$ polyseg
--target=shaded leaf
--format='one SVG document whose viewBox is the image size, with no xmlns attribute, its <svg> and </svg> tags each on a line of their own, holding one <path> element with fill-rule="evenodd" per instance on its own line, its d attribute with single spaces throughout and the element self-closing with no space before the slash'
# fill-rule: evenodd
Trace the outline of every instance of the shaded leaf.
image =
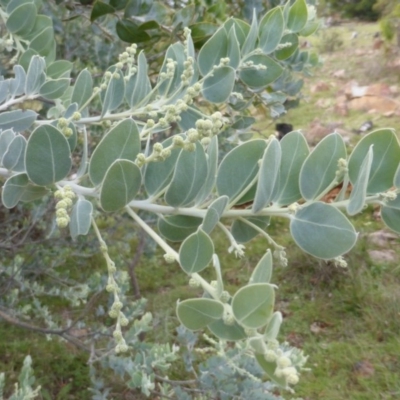
<svg viewBox="0 0 400 400">
<path fill-rule="evenodd" d="M 69 225 L 70 233 L 71 237 L 74 239 L 79 235 L 86 235 L 90 228 L 93 209 L 92 203 L 85 199 L 78 199 L 72 208 L 71 217 Z"/>
<path fill-rule="evenodd" d="M 35 55 L 31 58 L 27 72 L 25 88 L 25 94 L 30 95 L 37 94 L 40 88 L 45 80 L 45 63 L 44 59 Z"/>
<path fill-rule="evenodd" d="M 221 318 L 216 321 L 209 324 L 208 327 L 213 334 L 222 340 L 231 341 L 236 341 L 241 340 L 246 338 L 247 336 L 243 327 L 242 327 L 236 322 L 232 325 L 226 325 Z"/>
<path fill-rule="evenodd" d="M 193 217 L 180 215 L 174 215 L 165 217 L 160 216 L 158 223 L 158 228 L 162 236 L 168 240 L 174 242 L 178 242 L 182 241 L 191 234 L 196 231 L 203 221 L 202 218 Z"/>
<path fill-rule="evenodd" d="M 126 91 L 125 95 L 130 106 L 133 107 L 139 104 L 151 91 L 151 86 L 150 81 L 148 75 L 148 66 L 147 61 L 143 52 L 141 51 L 139 54 L 137 64 L 137 73 L 134 75 L 132 75 L 127 83 Z"/>
<path fill-rule="evenodd" d="M 119 38 L 124 41 L 128 43 L 140 43 L 148 41 L 152 38 L 146 31 L 141 29 L 136 23 L 127 19 L 123 19 L 116 22 L 116 31 Z"/>
<path fill-rule="evenodd" d="M 139 167 L 131 161 L 127 160 L 116 160 L 107 170 L 100 191 L 100 203 L 103 210 L 107 212 L 117 211 L 127 205 L 135 197 L 139 190 L 141 185 L 141 173 Z"/>
<path fill-rule="evenodd" d="M 95 21 L 97 19 L 105 15 L 114 13 L 115 12 L 115 8 L 109 4 L 106 3 L 98 0 L 96 0 L 94 4 L 93 5 L 90 17 L 91 22 Z"/>
<path fill-rule="evenodd" d="M 208 168 L 207 161 L 203 147 L 199 142 L 196 142 L 196 148 L 194 152 L 182 151 L 179 155 L 176 163 L 173 178 L 165 194 L 165 201 L 171 206 L 176 207 L 187 206 L 193 202 L 203 186 L 207 176 Z"/>
<path fill-rule="evenodd" d="M 256 214 L 271 202 L 276 191 L 277 183 L 279 183 L 279 171 L 281 159 L 281 150 L 279 142 L 277 139 L 273 138 L 268 144 L 264 154 L 260 168 L 256 192 L 252 208 L 253 213 Z"/>
<path fill-rule="evenodd" d="M 71 98 L 71 103 L 77 103 L 79 107 L 82 107 L 88 100 L 92 95 L 93 93 L 93 82 L 92 77 L 90 73 L 87 69 L 83 69 L 80 73 L 76 79 Z"/>
<path fill-rule="evenodd" d="M 239 243 L 245 243 L 249 241 L 255 237 L 259 234 L 259 232 L 247 224 L 242 220 L 239 219 L 234 221 L 231 228 L 231 232 L 235 239 Z M 259 216 L 249 217 L 245 219 L 254 224 L 262 229 L 264 229 L 268 226 L 270 221 L 270 217 L 266 216 L 265 217 Z"/>
<path fill-rule="evenodd" d="M 125 83 L 123 75 L 121 71 L 118 70 L 114 71 L 110 80 L 107 86 L 103 102 L 101 117 L 103 117 L 111 111 L 115 110 L 122 102 L 124 98 L 125 92 Z M 114 77 L 114 74 L 118 74 L 118 78 Z"/>
<path fill-rule="evenodd" d="M 208 208 L 202 225 L 202 229 L 208 234 L 212 231 L 219 221 L 227 205 L 228 205 L 229 199 L 227 196 L 221 196 L 215 200 L 210 204 Z"/>
<path fill-rule="evenodd" d="M 270 84 L 280 77 L 283 71 L 283 68 L 269 56 L 262 54 L 254 55 L 246 58 L 242 61 L 241 67 L 239 75 L 241 81 L 251 88 L 260 89 Z"/>
<path fill-rule="evenodd" d="M 32 185 L 29 181 L 28 176 L 24 173 L 14 175 L 7 180 L 4 185 L 2 189 L 2 204 L 7 208 L 12 208 L 16 206 L 19 201 L 28 202 L 42 197 L 49 192 L 47 189 L 43 187 Z"/>
<path fill-rule="evenodd" d="M 118 159 L 123 159 L 131 161 L 135 161 L 136 157 L 140 150 L 141 146 L 138 128 L 135 121 L 133 119 L 127 118 L 116 125 L 105 135 L 95 149 L 90 160 L 89 171 L 89 175 L 91 180 L 94 185 L 97 185 L 101 183 L 109 167 Z"/>
<path fill-rule="evenodd" d="M 216 184 L 218 193 L 220 195 L 227 195 L 231 200 L 237 197 L 252 181 L 257 174 L 258 170 L 258 161 L 262 156 L 266 147 L 266 143 L 265 140 L 257 139 L 242 144 L 233 149 L 225 156 L 220 165 L 218 171 Z"/>
<path fill-rule="evenodd" d="M 220 64 L 220 59 L 226 57 L 227 57 L 228 45 L 228 38 L 227 33 L 224 27 L 220 27 L 213 35 L 202 47 L 199 53 L 198 58 L 198 64 L 200 72 L 203 76 L 207 75 L 214 67 Z"/>
<path fill-rule="evenodd" d="M 280 143 L 282 153 L 279 174 L 279 193 L 276 202 L 281 205 L 287 205 L 297 201 L 301 198 L 301 194 L 299 184 L 299 179 L 301 167 L 309 154 L 309 150 L 307 142 L 302 134 L 297 131 L 293 131 L 283 137 Z"/>
<path fill-rule="evenodd" d="M 373 158 L 373 147 L 372 144 L 363 162 L 359 171 L 359 175 L 356 181 L 352 190 L 349 198 L 349 202 L 347 206 L 347 213 L 350 215 L 354 215 L 362 211 L 365 204 L 367 189 Z"/>
<path fill-rule="evenodd" d="M 215 69 L 212 74 L 205 79 L 203 83 L 202 92 L 203 97 L 207 100 L 212 103 L 222 103 L 226 101 L 229 97 L 233 89 L 235 81 L 235 73 L 234 69 L 228 66 L 223 66 Z"/>
<path fill-rule="evenodd" d="M 293 33 L 291 33 L 283 36 L 280 43 L 283 47 L 275 51 L 275 56 L 277 60 L 285 60 L 287 59 L 294 54 L 294 53 L 298 48 L 299 44 L 299 40 L 297 34 Z"/>
<path fill-rule="evenodd" d="M 398 195 L 396 199 L 391 201 L 387 201 L 385 205 L 381 209 L 381 216 L 384 223 L 391 229 L 396 232 L 400 234 L 400 196 Z"/>
<path fill-rule="evenodd" d="M 224 308 L 221 302 L 211 299 L 201 298 L 203 299 L 189 299 L 178 303 L 176 312 L 179 320 L 188 330 L 195 330 L 202 329 L 212 322 L 221 318 L 223 313 Z"/>
<path fill-rule="evenodd" d="M 35 3 L 26 3 L 17 7 L 12 11 L 7 20 L 6 25 L 8 31 L 14 34 L 18 35 L 23 36 L 29 33 L 33 29 L 35 22 L 37 14 L 37 9 Z"/>
<path fill-rule="evenodd" d="M 277 337 L 279 333 L 282 322 L 283 321 L 281 312 L 277 311 L 272 315 L 272 316 L 270 320 L 269 321 L 264 333 L 264 339 L 268 341 L 272 340 L 276 340 Z"/>
<path fill-rule="evenodd" d="M 264 54 L 269 54 L 273 52 L 279 44 L 283 34 L 285 25 L 282 9 L 278 7 L 270 10 L 267 13 L 260 22 L 259 33 L 260 38 L 259 43 L 260 48 L 263 50 Z"/>
<path fill-rule="evenodd" d="M 65 92 L 69 86 L 70 80 L 69 78 L 59 78 L 61 79 L 51 80 L 47 80 L 40 88 L 39 93 L 43 98 L 51 100 L 60 98 Z"/>
<path fill-rule="evenodd" d="M 28 140 L 25 157 L 25 164 L 28 177 L 35 184 L 41 186 L 52 184 L 66 177 L 70 170 L 72 162 L 70 155 L 70 147 L 64 135 L 56 128 L 50 125 L 41 125 L 31 135 Z"/>
<path fill-rule="evenodd" d="M 30 128 L 36 119 L 37 113 L 31 110 L 25 110 L 27 111 L 19 110 L 10 111 L 4 112 L 0 114 L 0 130 L 6 130 L 12 128 L 16 132 L 20 132 Z"/>
<path fill-rule="evenodd" d="M 25 160 L 24 160 L 26 144 L 26 139 L 21 135 L 17 135 L 11 142 L 8 147 L 7 150 L 1 160 L 4 167 L 12 171 L 21 172 L 25 170 Z"/>
</svg>

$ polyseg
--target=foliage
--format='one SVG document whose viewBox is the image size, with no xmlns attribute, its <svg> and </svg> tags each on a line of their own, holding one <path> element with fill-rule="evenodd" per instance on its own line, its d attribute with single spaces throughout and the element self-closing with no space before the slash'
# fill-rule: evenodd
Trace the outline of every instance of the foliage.
<svg viewBox="0 0 400 400">
<path fill-rule="evenodd" d="M 15 384 L 14 393 L 7 400 L 24 400 L 33 399 L 39 396 L 40 390 L 40 386 L 34 389 L 31 387 L 35 384 L 35 379 L 31 365 L 32 364 L 32 360 L 30 356 L 26 356 L 19 376 L 19 382 Z M 0 399 L 4 400 L 3 399 L 4 390 L 5 382 L 5 377 L 4 373 L 0 373 Z"/>
<path fill-rule="evenodd" d="M 3 205 L 10 209 L 32 202 L 54 206 L 54 230 L 68 228 L 74 244 L 84 243 L 89 232 L 94 232 L 107 266 L 107 276 L 90 272 L 86 281 L 69 289 L 66 301 L 73 304 L 90 303 L 89 293 L 98 294 L 104 286 L 110 295 L 110 307 L 107 318 L 103 308 L 96 311 L 105 320 L 86 336 L 96 338 L 97 349 L 91 349 L 92 376 L 94 399 L 107 398 L 108 390 L 96 374 L 95 365 L 99 364 L 126 378 L 128 387 L 138 389 L 147 397 L 157 393 L 182 399 L 190 398 L 194 386 L 205 397 L 236 398 L 277 397 L 273 393 L 274 386 L 290 390 L 298 381 L 307 359 L 301 351 L 277 341 L 283 315 L 275 309 L 275 285 L 271 283 L 273 261 L 287 265 L 285 249 L 269 236 L 267 228 L 272 217 L 288 218 L 293 239 L 303 251 L 321 259 L 334 259 L 338 265 L 346 265 L 343 256 L 355 245 L 357 233 L 345 214 L 356 215 L 370 202 L 381 205 L 384 223 L 399 232 L 399 208 L 396 192 L 400 184 L 400 146 L 392 129 L 374 131 L 358 143 L 349 157 L 341 135 L 334 133 L 328 136 L 311 152 L 301 132 L 288 133 L 279 143 L 275 138 L 244 140 L 253 121 L 248 110 L 253 103 L 269 108 L 273 117 L 283 112 L 283 102 L 300 91 L 302 82 L 295 73 L 306 72 L 318 61 L 316 56 L 299 48 L 299 36 L 312 34 L 318 26 L 313 9 L 301 0 L 271 9 L 258 20 L 255 11 L 251 24 L 236 18 L 227 19 L 196 52 L 190 29 L 184 29 L 184 40 L 168 47 L 158 75 L 153 79 L 145 53 L 130 45 L 99 79 L 87 69 L 81 70 L 72 86 L 69 77 L 72 66 L 68 61 L 53 59 L 52 47 L 32 46 L 44 32 L 35 29 L 42 21 L 36 2 L 15 0 L 3 6 L 1 15 L 11 32 L 7 44 L 20 64 L 14 65 L 14 75 L 1 80 L 0 146 Z M 176 314 L 183 327 L 178 330 L 177 344 L 145 342 L 141 339 L 152 330 L 152 315 L 145 312 L 145 300 L 133 302 L 127 297 L 128 277 L 118 266 L 119 257 L 108 249 L 97 215 L 117 212 L 126 214 L 163 249 L 166 263 L 179 263 L 191 287 L 200 289 L 193 297 L 177 302 Z M 12 282 L 12 296 L 1 301 L 1 318 L 34 329 L 20 320 L 32 314 L 48 325 L 41 332 L 58 335 L 77 344 L 72 331 L 78 321 L 53 319 L 40 296 L 54 294 L 45 279 L 30 288 L 32 278 L 23 258 L 17 256 L 3 270 Z M 261 233 L 271 246 L 255 267 L 248 281 L 232 295 L 225 288 L 222 267 L 215 252 L 212 231 L 220 228 L 229 242 L 229 251 L 240 257 L 244 254 L 244 244 Z M 168 378 L 172 363 L 177 361 L 180 348 L 187 348 L 185 366 L 196 379 L 177 382 Z M 205 329 L 214 337 L 205 336 L 207 346 L 196 350 L 200 353 L 214 352 L 215 356 L 197 362 L 193 351 L 197 338 L 191 331 Z M 322 203 L 323 196 L 342 182 L 343 188 L 334 203 Z M 14 28 L 26 18 L 26 4 L 33 10 L 29 28 L 23 31 Z M 26 103 L 31 100 L 50 102 L 39 114 Z M 220 152 L 223 135 L 234 142 L 232 150 Z M 33 299 L 31 305 L 18 296 L 29 288 Z M 96 1 L 106 12 L 114 5 Z M 157 220 L 157 231 L 148 219 L 149 213 Z M 215 273 L 213 281 L 206 278 L 209 268 Z M 168 242 L 182 242 L 178 250 Z M 117 321 L 111 328 L 109 317 Z M 346 190 L 351 185 L 353 189 L 349 196 Z"/>
<path fill-rule="evenodd" d="M 385 0 L 379 0 L 374 8 L 380 12 L 382 16 L 379 22 L 382 34 L 385 40 L 392 42 L 397 35 L 397 44 L 400 48 L 400 4 L 396 4 Z"/>
<path fill-rule="evenodd" d="M 343 17 L 350 18 L 355 18 L 368 21 L 376 21 L 379 17 L 379 13 L 374 7 L 378 0 L 360 0 L 362 1 L 354 0 L 326 0 L 331 6 L 333 10 L 340 13 Z"/>
</svg>

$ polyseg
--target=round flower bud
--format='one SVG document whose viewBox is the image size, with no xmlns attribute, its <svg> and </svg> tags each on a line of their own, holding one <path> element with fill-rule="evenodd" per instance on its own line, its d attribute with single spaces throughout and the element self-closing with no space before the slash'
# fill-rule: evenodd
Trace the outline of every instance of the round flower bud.
<svg viewBox="0 0 400 400">
<path fill-rule="evenodd" d="M 124 344 L 118 345 L 116 349 L 116 352 L 118 347 L 119 349 L 119 351 L 117 352 L 124 353 L 128 351 L 128 347 L 125 342 Z"/>
<path fill-rule="evenodd" d="M 183 147 L 184 145 L 184 139 L 180 136 L 174 136 L 173 139 L 173 143 L 174 147 Z"/>
<path fill-rule="evenodd" d="M 160 156 L 164 159 L 166 159 L 171 156 L 171 150 L 169 149 L 163 149 L 163 150 L 160 155 L 162 155 Z"/>
<path fill-rule="evenodd" d="M 296 374 L 292 374 L 288 376 L 287 377 L 287 383 L 290 385 L 296 385 L 299 381 L 299 376 Z"/>
<path fill-rule="evenodd" d="M 285 356 L 282 356 L 277 359 L 277 366 L 282 369 L 288 367 L 292 365 L 291 359 Z"/>
<path fill-rule="evenodd" d="M 113 284 L 108 284 L 106 287 L 106 291 L 110 293 L 114 292 L 114 291 L 116 288 L 117 287 Z"/>
<path fill-rule="evenodd" d="M 118 301 L 115 301 L 112 306 L 112 309 L 119 311 L 121 310 L 123 306 L 122 302 Z"/>
<path fill-rule="evenodd" d="M 61 209 L 66 209 L 68 206 L 66 200 L 65 202 L 65 198 L 64 200 L 60 200 L 56 205 L 56 210 Z"/>
<path fill-rule="evenodd" d="M 189 151 L 187 152 L 192 152 L 196 150 L 196 145 L 193 143 L 186 143 L 184 146 L 184 150 Z"/>
<path fill-rule="evenodd" d="M 230 292 L 224 291 L 223 291 L 220 296 L 220 301 L 223 303 L 227 303 L 231 297 L 229 293 Z"/>
<path fill-rule="evenodd" d="M 65 208 L 60 208 L 56 210 L 56 216 L 59 218 L 64 218 L 68 216 L 67 212 Z"/>
<path fill-rule="evenodd" d="M 77 112 L 74 112 L 72 116 L 72 119 L 75 121 L 77 121 L 81 119 L 81 113 Z"/>
<path fill-rule="evenodd" d="M 109 312 L 109 316 L 112 318 L 117 318 L 119 313 L 119 312 L 113 309 L 112 308 Z"/>
<path fill-rule="evenodd" d="M 203 137 L 201 140 L 201 144 L 204 146 L 208 146 L 211 142 L 211 138 L 207 137 Z"/>
<path fill-rule="evenodd" d="M 56 223 L 59 228 L 64 228 L 68 226 L 69 220 L 68 218 L 62 217 L 58 217 L 60 218 L 56 218 Z"/>
<path fill-rule="evenodd" d="M 73 130 L 70 128 L 64 128 L 62 132 L 63 132 L 64 136 L 67 138 L 71 137 L 73 133 Z"/>
<path fill-rule="evenodd" d="M 163 149 L 163 145 L 160 143 L 155 143 L 153 147 L 153 151 L 156 153 L 161 153 Z"/>
<path fill-rule="evenodd" d="M 118 341 L 119 341 L 123 338 L 121 330 L 117 330 L 117 328 L 113 333 L 113 337 Z"/>
<path fill-rule="evenodd" d="M 102 90 L 106 90 L 107 88 L 107 84 L 106 83 L 102 83 L 100 86 L 101 91 Z"/>
<path fill-rule="evenodd" d="M 197 279 L 193 278 L 192 277 L 189 281 L 189 286 L 193 288 L 197 288 L 200 287 L 200 284 Z"/>
<path fill-rule="evenodd" d="M 192 128 L 188 130 L 187 135 L 188 140 L 192 143 L 195 143 L 199 138 L 199 134 L 197 130 Z"/>
<path fill-rule="evenodd" d="M 230 326 L 234 325 L 235 321 L 235 319 L 233 315 L 229 313 L 230 314 L 224 314 L 223 319 L 224 324 L 228 326 Z"/>
<path fill-rule="evenodd" d="M 213 288 L 217 288 L 218 284 L 219 283 L 215 280 L 214 280 L 210 282 L 210 284 Z"/>
<path fill-rule="evenodd" d="M 120 325 L 124 327 L 128 325 L 129 324 L 129 320 L 125 317 L 122 317 L 120 320 Z"/>
<path fill-rule="evenodd" d="M 172 263 L 176 261 L 174 260 L 176 260 L 174 255 L 170 253 L 166 253 L 165 255 L 164 253 L 164 258 L 167 263 Z"/>
<path fill-rule="evenodd" d="M 73 203 L 71 199 L 67 197 L 65 197 L 63 201 L 66 205 L 66 207 L 71 207 Z"/>
<path fill-rule="evenodd" d="M 265 360 L 269 362 L 273 362 L 276 361 L 277 356 L 275 352 L 272 350 L 267 350 L 265 354 L 264 355 Z"/>
</svg>

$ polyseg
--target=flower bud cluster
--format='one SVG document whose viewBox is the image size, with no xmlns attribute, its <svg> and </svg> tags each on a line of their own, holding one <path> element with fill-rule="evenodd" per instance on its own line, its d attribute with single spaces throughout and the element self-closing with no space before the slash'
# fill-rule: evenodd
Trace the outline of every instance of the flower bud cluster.
<svg viewBox="0 0 400 400">
<path fill-rule="evenodd" d="M 393 190 L 390 190 L 384 193 L 380 193 L 379 196 L 383 201 L 388 202 L 395 200 L 397 197 L 397 192 Z"/>
<path fill-rule="evenodd" d="M 245 68 L 253 68 L 257 70 L 265 70 L 268 68 L 263 64 L 256 64 L 252 61 L 248 61 L 243 64 L 244 69 Z"/>
<path fill-rule="evenodd" d="M 336 176 L 336 180 L 339 181 L 347 172 L 348 174 L 348 163 L 346 159 L 340 158 L 338 161 L 338 168 L 335 174 Z"/>
<path fill-rule="evenodd" d="M 76 196 L 71 187 L 66 185 L 64 188 L 58 190 L 54 193 L 54 197 L 57 199 L 56 210 L 56 223 L 58 227 L 63 228 L 67 227 L 70 221 L 70 218 L 68 214 L 73 204 L 73 201 Z"/>
<path fill-rule="evenodd" d="M 193 57 L 188 57 L 186 61 L 184 61 L 184 70 L 181 76 L 182 85 L 184 86 L 188 86 L 194 74 L 193 61 L 194 63 Z"/>
<path fill-rule="evenodd" d="M 341 256 L 334 258 L 334 262 L 335 266 L 343 268 L 347 268 L 348 265 L 345 259 Z"/>
<path fill-rule="evenodd" d="M 274 256 L 278 261 L 281 265 L 281 266 L 285 267 L 289 264 L 288 263 L 287 255 L 283 248 L 278 248 L 280 249 L 276 249 L 273 253 Z"/>
<path fill-rule="evenodd" d="M 161 72 L 160 74 L 160 78 L 163 80 L 168 79 L 172 79 L 174 76 L 175 71 L 177 63 L 177 62 L 170 58 L 167 58 L 166 67 L 166 72 Z"/>
<path fill-rule="evenodd" d="M 13 51 L 14 47 L 14 41 L 12 37 L 5 39 L 0 39 L 0 51 L 4 51 L 4 49 L 8 52 L 9 52 Z"/>
<path fill-rule="evenodd" d="M 73 135 L 73 130 L 67 126 L 70 124 L 66 118 L 60 118 L 58 121 L 57 128 L 60 129 L 60 130 L 66 138 L 68 138 Z M 78 114 L 80 113 L 75 113 Z"/>
<path fill-rule="evenodd" d="M 183 98 L 183 102 L 188 105 L 190 105 L 193 103 L 193 99 L 199 95 L 201 91 L 202 87 L 202 85 L 198 82 L 197 82 L 192 86 L 188 87 L 188 88 L 186 91 L 186 93 Z"/>
</svg>

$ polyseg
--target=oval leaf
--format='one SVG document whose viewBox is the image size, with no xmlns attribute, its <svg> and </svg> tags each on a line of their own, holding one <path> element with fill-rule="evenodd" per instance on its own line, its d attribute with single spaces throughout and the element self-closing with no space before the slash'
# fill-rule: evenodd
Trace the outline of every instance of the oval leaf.
<svg viewBox="0 0 400 400">
<path fill-rule="evenodd" d="M 69 225 L 70 233 L 72 238 L 75 239 L 79 235 L 86 235 L 90 228 L 93 209 L 92 203 L 85 199 L 78 199 L 72 208 L 71 217 Z"/>
<path fill-rule="evenodd" d="M 69 86 L 70 80 L 69 78 L 62 78 L 54 80 L 49 80 L 47 81 L 40 87 L 39 94 L 46 99 L 47 99 L 51 100 L 60 98 L 65 92 Z"/>
<path fill-rule="evenodd" d="M 135 161 L 136 157 L 140 150 L 140 140 L 138 128 L 135 121 L 129 118 L 121 121 L 106 134 L 95 149 L 91 158 L 89 168 L 89 175 L 91 180 L 94 185 L 97 185 L 101 183 L 110 165 L 119 159 Z"/>
<path fill-rule="evenodd" d="M 113 72 L 110 80 L 107 87 L 104 97 L 102 110 L 101 117 L 103 117 L 111 111 L 115 110 L 122 102 L 124 98 L 125 92 L 125 81 L 122 72 L 118 70 Z M 117 74 L 118 77 L 114 77 L 114 74 Z"/>
<path fill-rule="evenodd" d="M 208 234 L 212 231 L 219 221 L 227 205 L 228 205 L 229 199 L 227 196 L 222 196 L 212 202 L 208 208 L 202 225 L 202 229 Z"/>
<path fill-rule="evenodd" d="M 278 7 L 270 10 L 263 18 L 260 23 L 259 34 L 260 38 L 259 45 L 265 54 L 269 54 L 273 52 L 279 44 L 283 34 L 285 26 L 283 14 L 282 9 Z"/>
<path fill-rule="evenodd" d="M 268 145 L 265 151 L 260 168 L 256 192 L 252 208 L 253 213 L 256 214 L 271 202 L 276 191 L 278 181 L 278 177 L 281 159 L 281 150 L 279 142 L 277 139 L 273 138 Z"/>
<path fill-rule="evenodd" d="M 189 299 L 178 303 L 176 312 L 179 320 L 188 330 L 196 330 L 204 328 L 209 324 L 221 318 L 224 310 L 223 304 L 218 301 L 211 299 L 201 298 L 203 299 Z"/>
<path fill-rule="evenodd" d="M 243 60 L 241 65 L 241 69 L 239 75 L 241 81 L 249 87 L 255 89 L 260 89 L 269 85 L 281 76 L 283 69 L 280 65 L 269 56 L 262 54 L 253 55 Z"/>
<path fill-rule="evenodd" d="M 354 246 L 357 239 L 357 234 L 354 228 L 347 218 L 337 209 L 331 205 L 320 202 L 315 202 L 298 210 L 291 220 L 290 225 L 290 230 L 294 240 L 303 251 L 321 259 L 332 259 L 342 255 L 347 252 Z"/>
<path fill-rule="evenodd" d="M 201 218 L 179 215 L 173 215 L 175 216 L 164 217 L 160 217 L 158 221 L 158 228 L 162 236 L 168 240 L 174 242 L 181 242 L 187 237 L 194 232 L 196 232 L 203 220 Z"/>
<path fill-rule="evenodd" d="M 247 336 L 244 329 L 236 322 L 232 325 L 226 325 L 221 318 L 220 320 L 213 322 L 208 325 L 208 329 L 216 336 L 221 340 L 232 341 L 236 341 L 241 340 L 246 338 Z"/>
<path fill-rule="evenodd" d="M 104 211 L 111 212 L 119 210 L 128 204 L 135 197 L 139 190 L 141 185 L 141 173 L 139 167 L 134 162 L 127 160 L 116 160 L 108 169 L 105 175 L 100 192 L 100 204 Z"/>
<path fill-rule="evenodd" d="M 275 293 L 273 288 L 270 284 L 262 283 L 257 284 L 253 284 L 243 287 L 237 291 L 233 297 L 232 304 L 232 310 L 237 322 L 245 328 L 256 329 L 266 325 L 272 314 L 275 300 Z"/>
<path fill-rule="evenodd" d="M 77 78 L 74 86 L 71 99 L 71 103 L 78 103 L 79 108 L 83 106 L 93 94 L 93 82 L 92 77 L 90 73 L 87 69 L 83 69 L 80 73 Z"/>
<path fill-rule="evenodd" d="M 256 237 L 259 233 L 258 231 L 250 226 L 242 220 L 235 220 L 232 225 L 231 232 L 235 239 L 239 243 L 245 243 Z M 269 225 L 270 217 L 266 216 L 265 217 L 261 216 L 256 216 L 254 217 L 250 217 L 245 219 L 254 224 L 262 229 L 264 229 Z"/>
<path fill-rule="evenodd" d="M 12 208 L 16 206 L 19 201 L 26 202 L 35 200 L 42 197 L 48 193 L 47 189 L 43 187 L 32 185 L 29 181 L 28 176 L 24 173 L 20 174 L 14 175 L 7 180 L 4 185 L 2 189 L 2 204 L 7 208 Z"/>
<path fill-rule="evenodd" d="M 25 110 L 27 111 L 19 110 L 4 112 L 0 114 L 0 130 L 6 130 L 12 128 L 16 132 L 20 132 L 25 130 L 29 128 L 33 124 L 37 117 L 37 113 L 31 110 Z"/>
<path fill-rule="evenodd" d="M 282 323 L 282 316 L 281 312 L 278 311 L 274 313 L 269 321 L 264 334 L 264 339 L 268 341 L 272 340 L 276 340 L 277 337 L 279 333 L 280 327 Z"/>
<path fill-rule="evenodd" d="M 220 27 L 213 35 L 202 47 L 199 53 L 198 58 L 198 64 L 200 72 L 203 76 L 207 75 L 214 67 L 220 64 L 220 59 L 226 57 L 227 57 L 228 47 L 228 38 L 227 33 L 224 27 Z"/>
<path fill-rule="evenodd" d="M 216 184 L 219 195 L 227 195 L 231 200 L 237 197 L 251 182 L 257 174 L 258 170 L 258 160 L 261 158 L 266 147 L 266 140 L 258 139 L 246 142 L 238 146 L 229 152 L 224 158 L 220 165 L 218 171 Z"/>
<path fill-rule="evenodd" d="M 396 199 L 391 201 L 387 201 L 385 205 L 381 209 L 381 216 L 384 223 L 391 229 L 396 232 L 400 234 L 400 196 L 398 195 Z"/>
<path fill-rule="evenodd" d="M 175 167 L 174 175 L 165 195 L 165 199 L 168 204 L 174 207 L 186 206 L 193 202 L 204 184 L 207 174 L 208 165 L 204 150 L 201 144 L 197 141 L 195 152 L 181 151 Z"/>
<path fill-rule="evenodd" d="M 359 171 L 371 145 L 373 145 L 373 158 L 369 180 L 367 194 L 374 194 L 386 191 L 392 187 L 395 174 L 400 162 L 400 146 L 395 133 L 392 129 L 379 129 L 367 135 L 359 141 L 351 154 L 348 163 L 350 181 L 354 185 L 359 175 Z"/>
<path fill-rule="evenodd" d="M 349 202 L 347 206 L 347 213 L 350 215 L 354 215 L 362 211 L 365 204 L 368 183 L 372 164 L 373 158 L 373 146 L 371 145 L 369 150 L 363 162 L 359 171 L 359 175 L 356 181 L 352 190 L 349 198 Z"/>
<path fill-rule="evenodd" d="M 1 161 L 4 167 L 12 171 L 21 172 L 25 170 L 25 163 L 24 156 L 25 158 L 26 139 L 21 135 L 17 135 L 12 141 L 9 145 Z"/>
<path fill-rule="evenodd" d="M 258 263 L 253 272 L 249 281 L 250 284 L 255 283 L 269 283 L 271 279 L 273 266 L 272 254 L 269 248 L 267 251 Z"/>
<path fill-rule="evenodd" d="M 279 174 L 279 193 L 277 197 L 276 203 L 280 205 L 286 205 L 291 204 L 302 198 L 299 185 L 299 178 L 301 167 L 309 154 L 309 150 L 307 142 L 302 134 L 298 131 L 294 131 L 284 136 L 280 143 L 282 153 Z"/>
<path fill-rule="evenodd" d="M 212 258 L 214 251 L 213 241 L 211 239 L 201 228 L 197 232 L 192 234 L 184 240 L 179 251 L 179 261 L 183 270 L 188 274 L 199 272 L 206 268 L 209 264 Z"/>
<path fill-rule="evenodd" d="M 338 163 L 339 159 L 346 159 L 346 148 L 341 135 L 334 133 L 325 137 L 315 148 L 312 153 L 308 156 L 303 165 L 300 172 L 300 190 L 304 199 L 309 200 L 315 199 L 336 180 L 336 172 L 338 169 Z"/>
<path fill-rule="evenodd" d="M 305 0 L 295 0 L 289 11 L 287 23 L 287 28 L 293 32 L 298 32 L 302 30 L 305 26 L 307 22 L 308 18 L 308 12 L 307 5 Z"/>
<path fill-rule="evenodd" d="M 229 97 L 233 89 L 235 81 L 235 72 L 233 68 L 228 66 L 223 66 L 215 69 L 211 75 L 205 79 L 203 85 L 202 90 L 202 94 L 205 99 L 213 103 L 221 103 L 226 101 Z"/>
<path fill-rule="evenodd" d="M 63 134 L 56 128 L 50 125 L 41 125 L 31 135 L 28 140 L 25 157 L 25 164 L 27 173 L 30 180 L 37 185 L 44 186 L 54 183 L 66 177 L 70 170 L 72 163 L 70 153 L 70 148 L 67 140 Z"/>
</svg>

